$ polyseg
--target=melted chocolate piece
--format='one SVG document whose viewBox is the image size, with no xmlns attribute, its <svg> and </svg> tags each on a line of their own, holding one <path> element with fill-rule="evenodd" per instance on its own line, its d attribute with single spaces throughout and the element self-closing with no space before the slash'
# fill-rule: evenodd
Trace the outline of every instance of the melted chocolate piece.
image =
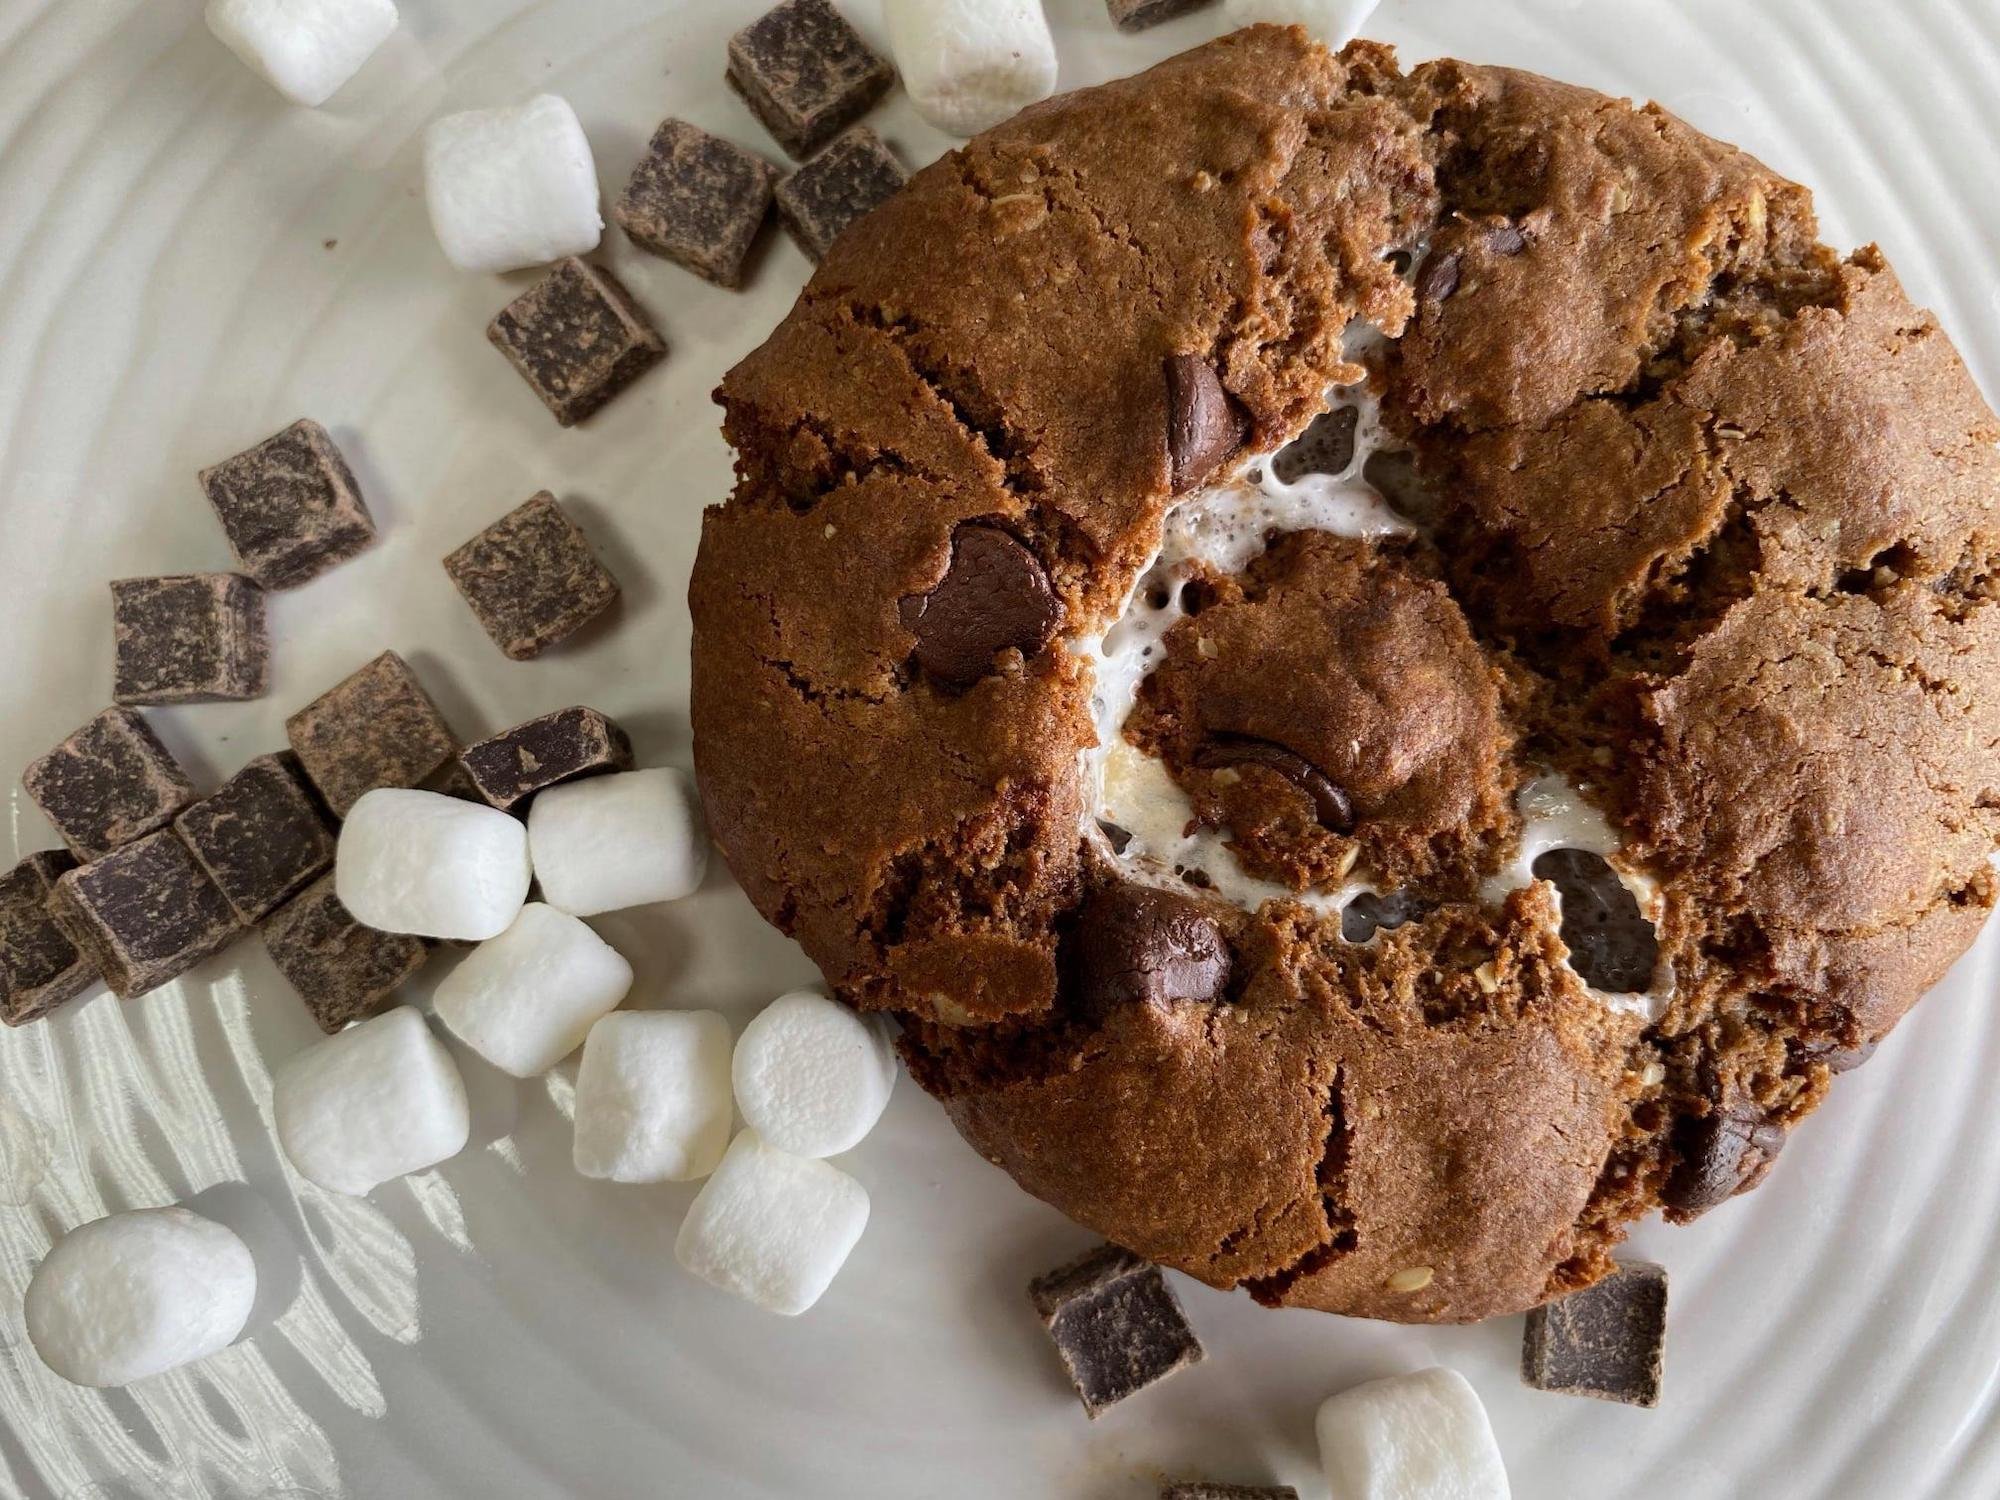
<svg viewBox="0 0 2000 1500">
<path fill-rule="evenodd" d="M 1347 904 L 1341 911 L 1342 938 L 1351 943 L 1366 943 L 1379 931 L 1392 930 L 1420 917 L 1426 909 L 1421 900 L 1405 889 L 1385 893 L 1363 892 Z"/>
<path fill-rule="evenodd" d="M 1226 736 L 1217 738 L 1197 753 L 1196 765 L 1209 769 L 1250 765 L 1268 769 L 1288 780 L 1312 802 L 1319 822 L 1330 831 L 1344 835 L 1353 832 L 1356 818 L 1350 796 L 1313 764 L 1289 749 L 1270 741 L 1246 736 Z"/>
<path fill-rule="evenodd" d="M 1099 1020 L 1119 1006 L 1136 1003 L 1210 1002 L 1223 993 L 1231 970 L 1231 954 L 1222 929 L 1203 904 L 1195 899 L 1139 885 L 1122 883 L 1101 888 L 1082 907 L 1071 943 L 1077 1002 L 1084 1013 Z"/>
<path fill-rule="evenodd" d="M 952 686 L 966 687 L 988 674 L 997 653 L 1014 648 L 1031 657 L 1045 646 L 1061 622 L 1062 607 L 1040 562 L 1024 544 L 1005 531 L 989 525 L 968 522 L 954 531 L 952 557 L 946 576 L 927 594 L 902 600 L 901 618 L 917 637 L 914 656 L 918 666 L 931 677 Z"/>
<path fill-rule="evenodd" d="M 1247 421 L 1210 365 L 1192 354 L 1170 356 L 1164 367 L 1168 406 L 1167 441 L 1172 489 L 1176 495 L 1194 489 L 1242 446 L 1247 433 Z"/>
<path fill-rule="evenodd" d="M 1562 898 L 1561 937 L 1570 950 L 1570 966 L 1589 986 L 1607 993 L 1638 993 L 1650 987 L 1658 956 L 1656 929 L 1641 913 L 1636 899 L 1601 855 L 1578 849 L 1556 849 L 1537 857 L 1531 869 L 1535 877 L 1553 882 Z"/>
<path fill-rule="evenodd" d="M 1680 1157 L 1661 1193 L 1662 1202 L 1684 1220 L 1699 1216 L 1761 1179 L 1785 1144 L 1785 1129 L 1764 1119 L 1756 1111 L 1740 1108 L 1711 1110 L 1706 1116 L 1684 1116 L 1676 1126 L 1673 1143 Z"/>
</svg>

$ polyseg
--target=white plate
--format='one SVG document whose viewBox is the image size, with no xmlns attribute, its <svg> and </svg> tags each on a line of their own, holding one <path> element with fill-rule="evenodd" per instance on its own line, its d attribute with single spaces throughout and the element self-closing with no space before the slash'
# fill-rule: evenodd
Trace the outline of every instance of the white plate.
<svg viewBox="0 0 2000 1500">
<path fill-rule="evenodd" d="M 1415 1331 L 1256 1307 L 1182 1281 L 1208 1362 L 1090 1425 L 1065 1388 L 1022 1294 L 1028 1276 L 1088 1241 L 961 1146 L 936 1107 L 906 1083 L 850 1166 L 875 1196 L 869 1233 L 823 1303 L 797 1322 L 762 1316 L 678 1272 L 669 1245 L 688 1191 L 588 1183 L 570 1171 L 565 1079 L 517 1087 L 477 1070 L 478 1145 L 441 1171 L 354 1202 L 318 1194 L 285 1171 L 266 1127 L 269 1069 L 315 1033 L 254 942 L 138 1003 L 94 998 L 0 1040 L 0 1494 L 38 1496 L 669 1496 L 1150 1497 L 1161 1472 L 1290 1482 L 1317 1496 L 1310 1413 L 1348 1382 L 1436 1361 L 1460 1367 L 1485 1396 L 1520 1496 L 1988 1496 L 2000 1491 L 2000 1328 L 1993 948 L 1983 945 L 1796 1139 L 1769 1185 L 1687 1230 L 1642 1227 L 1633 1246 L 1671 1267 L 1675 1298 L 1664 1405 L 1653 1413 L 1527 1392 L 1516 1380 L 1519 1323 Z M 169 742 L 211 777 L 282 743 L 282 717 L 381 648 L 404 651 L 466 734 L 584 700 L 628 723 L 646 760 L 687 763 L 684 589 L 701 507 L 726 494 L 729 466 L 707 393 L 783 312 L 806 268 L 789 244 L 772 246 L 746 295 L 722 293 L 608 235 L 608 257 L 660 320 L 673 355 L 585 430 L 561 433 L 481 336 L 486 319 L 526 280 L 454 275 L 432 243 L 419 194 L 417 135 L 432 114 L 557 89 L 579 108 L 611 193 L 667 112 L 752 143 L 764 137 L 720 81 L 724 40 L 760 0 L 403 0 L 404 28 L 325 112 L 289 109 L 208 37 L 194 0 L 0 0 L 0 771 L 5 778 L 104 704 L 109 684 L 106 579 L 229 563 L 193 474 L 303 413 L 329 424 L 349 452 L 386 535 L 366 557 L 275 603 L 276 685 L 263 702 L 156 713 Z M 1919 300 L 1937 307 L 1991 391 L 2000 366 L 1993 254 L 2000 241 L 2000 0 L 1391 0 L 1370 29 L 1417 58 L 1448 51 L 1655 98 L 1816 187 L 1831 240 L 1882 240 Z M 190 1198 L 248 1229 L 267 1281 L 250 1341 L 204 1366 L 109 1395 L 70 1389 L 41 1368 L 22 1336 L 20 1293 L 54 1231 L 110 1210 Z M 448 586 L 437 559 L 538 487 L 572 499 L 628 588 L 616 626 L 530 666 L 504 661 Z M 640 966 L 640 1004 L 722 1006 L 736 1020 L 812 971 L 718 873 L 694 900 L 602 924 Z M 1067 87 L 1122 73 L 1214 33 L 1214 10 L 1131 39 L 1110 30 L 1100 0 L 1053 0 Z M 943 147 L 897 100 L 879 121 L 913 161 Z M 1 855 L 48 846 L 51 834 L 16 791 Z"/>
</svg>

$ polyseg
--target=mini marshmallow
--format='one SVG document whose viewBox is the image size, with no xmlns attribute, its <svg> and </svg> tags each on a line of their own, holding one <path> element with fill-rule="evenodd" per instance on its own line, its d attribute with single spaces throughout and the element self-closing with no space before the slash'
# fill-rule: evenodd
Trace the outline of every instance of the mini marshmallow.
<svg viewBox="0 0 2000 1500">
<path fill-rule="evenodd" d="M 652 769 L 594 777 L 539 792 L 529 813 L 529 837 L 544 899 L 557 909 L 579 916 L 678 899 L 697 889 L 705 873 L 708 844 L 692 779 L 674 769 Z"/>
<path fill-rule="evenodd" d="M 1040 0 L 884 0 L 884 21 L 895 62 L 916 110 L 926 121 L 951 134 L 967 137 L 1003 122 L 1025 106 L 1052 94 L 1057 76 L 1057 54 Z"/>
<path fill-rule="evenodd" d="M 1369 16 L 1377 7 L 1379 0 L 1225 0 L 1224 13 L 1228 26 L 1238 28 L 1260 22 L 1301 25 L 1329 48 L 1339 49 L 1356 37 Z"/>
<path fill-rule="evenodd" d="M 571 106 L 559 96 L 540 95 L 519 106 L 463 112 L 438 118 L 425 132 L 424 165 L 427 201 L 434 231 L 450 263 L 461 270 L 503 272 L 585 254 L 597 247 L 602 232 L 597 178 L 590 145 Z"/>
<path fill-rule="evenodd" d="M 679 1264 L 703 1279 L 766 1310 L 790 1316 L 808 1310 L 825 1291 L 864 1231 L 869 1211 L 869 1196 L 861 1184 L 831 1164 L 783 1153 L 761 1142 L 753 1131 L 744 1130 L 731 1143 L 721 1163 L 693 1200 L 675 1243 Z"/>
<path fill-rule="evenodd" d="M 399 24 L 394 0 L 208 0 L 204 19 L 213 34 L 289 101 L 314 108 L 324 103 L 348 81 Z"/>
<path fill-rule="evenodd" d="M 524 1079 L 545 1072 L 582 1044 L 593 1025 L 625 999 L 634 978 L 630 964 L 581 920 L 541 903 L 529 903 L 505 932 L 475 949 L 434 991 L 434 1011 L 450 1030 L 494 1066 Z"/>
<path fill-rule="evenodd" d="M 275 1071 L 272 1100 L 277 1140 L 299 1174 L 328 1191 L 361 1197 L 384 1182 L 433 1166 L 462 1152 L 469 1137 L 469 1108 L 462 1076 L 451 1055 L 414 1007 L 400 1006 L 318 1042 L 288 1060 Z"/>
<path fill-rule="evenodd" d="M 420 790 L 383 788 L 365 793 L 349 812 L 338 839 L 335 873 L 335 895 L 356 921 L 379 930 L 461 941 L 483 941 L 506 931 L 523 907 L 531 878 L 526 828 L 509 814 L 467 800 Z"/>
<path fill-rule="evenodd" d="M 896 1062 L 886 1026 L 877 1017 L 864 1017 L 819 994 L 803 990 L 783 996 L 765 1008 L 745 1028 L 735 1048 L 731 1073 L 737 1102 L 747 1123 L 770 1146 L 801 1156 L 817 1158 L 845 1152 L 866 1136 L 886 1107 L 896 1075 Z"/>
<path fill-rule="evenodd" d="M 576 1170 L 587 1177 L 629 1183 L 693 1180 L 712 1174 L 729 1144 L 733 1107 L 730 1080 L 730 1034 L 726 1020 L 714 1011 L 645 1011 L 608 1014 L 593 1026 L 586 1040 L 576 1085 L 573 1152 Z"/>
<path fill-rule="evenodd" d="M 203 1359 L 228 1347 L 241 1335 L 255 1302 L 258 1275 L 249 1249 L 233 1230 L 182 1207 L 164 1207 L 117 1213 L 74 1228 L 55 1245 L 34 1272 L 24 1297 L 27 1334 L 45 1364 L 63 1379 L 82 1386 L 114 1388 Z"/>
<path fill-rule="evenodd" d="M 1510 1484 L 1486 1413 L 1474 1389 L 1456 1371 L 1435 1367 L 1410 1374 L 1363 1383 L 1329 1398 L 1319 1409 L 1315 1425 L 1323 1464 L 1334 1494 L 1345 1500 L 1509 1500 Z"/>
</svg>

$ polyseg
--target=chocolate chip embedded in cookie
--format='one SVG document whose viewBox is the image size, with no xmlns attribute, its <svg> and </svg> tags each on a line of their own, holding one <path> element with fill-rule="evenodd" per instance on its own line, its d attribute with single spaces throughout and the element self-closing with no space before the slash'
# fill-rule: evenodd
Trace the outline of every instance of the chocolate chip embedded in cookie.
<svg viewBox="0 0 2000 1500">
<path fill-rule="evenodd" d="M 1172 490 L 1177 494 L 1186 493 L 1207 478 L 1240 449 L 1246 435 L 1247 423 L 1210 364 L 1189 353 L 1170 357 L 1164 365 L 1168 414 L 1167 441 Z"/>
<path fill-rule="evenodd" d="M 1100 888 L 1080 908 L 1070 942 L 1075 1001 L 1084 1015 L 1102 1017 L 1121 1005 L 1141 1003 L 1210 1002 L 1224 994 L 1232 959 L 1222 926 L 1200 900 L 1172 892 L 1122 882 Z"/>
<path fill-rule="evenodd" d="M 1039 560 L 1020 540 L 991 525 L 965 524 L 954 532 L 949 566 L 943 578 L 926 594 L 904 598 L 900 616 L 916 637 L 913 659 L 929 676 L 952 687 L 968 686 L 991 670 L 997 654 L 1012 649 L 1031 656 L 1044 647 L 1062 620 L 1062 607 Z"/>
<path fill-rule="evenodd" d="M 1355 816 L 1351 797 L 1316 766 L 1303 757 L 1275 743 L 1250 736 L 1223 733 L 1217 735 L 1195 752 L 1194 764 L 1201 769 L 1214 770 L 1255 766 L 1271 772 L 1302 793 L 1311 804 L 1322 828 L 1343 835 L 1353 832 Z"/>
</svg>

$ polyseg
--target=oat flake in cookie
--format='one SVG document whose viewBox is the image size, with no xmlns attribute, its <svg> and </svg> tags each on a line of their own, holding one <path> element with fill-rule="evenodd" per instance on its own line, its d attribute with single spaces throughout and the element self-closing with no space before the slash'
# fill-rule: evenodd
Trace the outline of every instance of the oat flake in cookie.
<svg viewBox="0 0 2000 1500">
<path fill-rule="evenodd" d="M 1117 83 L 1041 104 L 934 165 L 842 236 L 786 321 L 722 385 L 738 492 L 708 513 L 693 582 L 695 759 L 716 841 L 760 910 L 807 949 L 842 999 L 901 1014 L 907 1063 L 972 1144 L 1031 1191 L 1137 1255 L 1268 1302 L 1407 1321 L 1461 1321 L 1521 1310 L 1599 1280 L 1632 1219 L 1706 1213 L 1774 1169 L 1787 1135 L 1966 947 L 1994 902 L 2000 798 L 1999 428 L 1944 335 L 1871 248 L 1843 258 L 1821 246 L 1806 191 L 1667 115 L 1526 74 L 1437 61 L 1403 74 L 1388 50 L 1362 42 L 1333 57 L 1293 30 L 1254 28 Z M 1306 448 L 1272 458 L 1331 410 Z"/>
</svg>

